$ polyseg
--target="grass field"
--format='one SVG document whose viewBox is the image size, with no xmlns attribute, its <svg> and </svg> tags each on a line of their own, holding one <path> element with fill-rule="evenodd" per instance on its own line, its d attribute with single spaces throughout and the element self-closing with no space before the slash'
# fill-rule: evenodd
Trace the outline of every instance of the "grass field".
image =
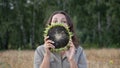
<svg viewBox="0 0 120 68">
<path fill-rule="evenodd" d="M 85 51 L 87 58 L 88 68 L 120 68 L 120 49 L 88 49 L 90 50 L 85 50 Z M 12 50 L 8 50 L 6 51 L 0 51 L 0 68 L 33 68 L 33 67 L 34 51 L 30 50 L 32 51 L 26 50 L 22 51 Z"/>
</svg>

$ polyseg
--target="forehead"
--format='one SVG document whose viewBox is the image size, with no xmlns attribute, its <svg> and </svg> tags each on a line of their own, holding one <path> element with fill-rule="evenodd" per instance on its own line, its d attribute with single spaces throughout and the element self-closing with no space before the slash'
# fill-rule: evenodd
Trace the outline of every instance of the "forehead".
<svg viewBox="0 0 120 68">
<path fill-rule="evenodd" d="M 66 19 L 65 15 L 63 14 L 56 14 L 53 16 L 53 20 L 55 18 L 65 18 Z"/>
</svg>

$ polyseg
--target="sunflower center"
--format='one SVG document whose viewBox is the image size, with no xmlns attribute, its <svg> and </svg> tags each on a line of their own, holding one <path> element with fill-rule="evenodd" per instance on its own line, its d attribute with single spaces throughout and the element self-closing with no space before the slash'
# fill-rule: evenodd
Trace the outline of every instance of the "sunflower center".
<svg viewBox="0 0 120 68">
<path fill-rule="evenodd" d="M 55 35 L 55 39 L 58 41 L 64 38 L 65 35 L 63 30 L 61 33 L 56 32 Z"/>
</svg>

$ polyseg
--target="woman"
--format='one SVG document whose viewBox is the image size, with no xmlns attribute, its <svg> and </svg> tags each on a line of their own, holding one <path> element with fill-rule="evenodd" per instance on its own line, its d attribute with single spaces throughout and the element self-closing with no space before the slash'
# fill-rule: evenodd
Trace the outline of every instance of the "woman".
<svg viewBox="0 0 120 68">
<path fill-rule="evenodd" d="M 51 44 L 55 42 L 54 41 L 47 39 L 50 37 L 45 37 L 44 41 L 44 45 L 39 46 L 36 50 L 35 52 L 34 61 L 34 68 L 87 68 L 86 56 L 85 55 L 82 48 L 79 46 L 78 41 L 76 37 L 76 36 L 75 32 L 73 28 L 73 24 L 68 14 L 63 11 L 57 11 L 53 13 L 50 17 L 46 25 L 52 25 L 50 24 L 59 22 L 63 23 L 68 26 L 69 26 L 70 31 L 74 33 L 73 34 L 72 40 L 69 41 L 70 48 L 68 49 L 70 50 L 62 51 L 59 53 L 61 54 L 57 53 L 53 53 L 48 49 L 53 48 L 55 48 L 54 45 Z"/>
</svg>

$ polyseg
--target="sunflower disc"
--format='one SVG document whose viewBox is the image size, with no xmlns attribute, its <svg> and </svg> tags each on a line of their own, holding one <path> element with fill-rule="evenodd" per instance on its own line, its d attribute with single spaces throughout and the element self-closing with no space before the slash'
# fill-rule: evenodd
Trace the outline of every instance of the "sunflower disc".
<svg viewBox="0 0 120 68">
<path fill-rule="evenodd" d="M 73 34 L 69 31 L 68 27 L 64 26 L 64 24 L 58 23 L 54 23 L 56 24 L 52 24 L 47 27 L 46 28 L 44 32 L 44 36 L 49 36 L 48 40 L 49 39 L 55 42 L 53 44 L 55 47 L 56 48 L 52 51 L 59 51 L 67 49 L 67 46 L 72 35 Z"/>
</svg>

